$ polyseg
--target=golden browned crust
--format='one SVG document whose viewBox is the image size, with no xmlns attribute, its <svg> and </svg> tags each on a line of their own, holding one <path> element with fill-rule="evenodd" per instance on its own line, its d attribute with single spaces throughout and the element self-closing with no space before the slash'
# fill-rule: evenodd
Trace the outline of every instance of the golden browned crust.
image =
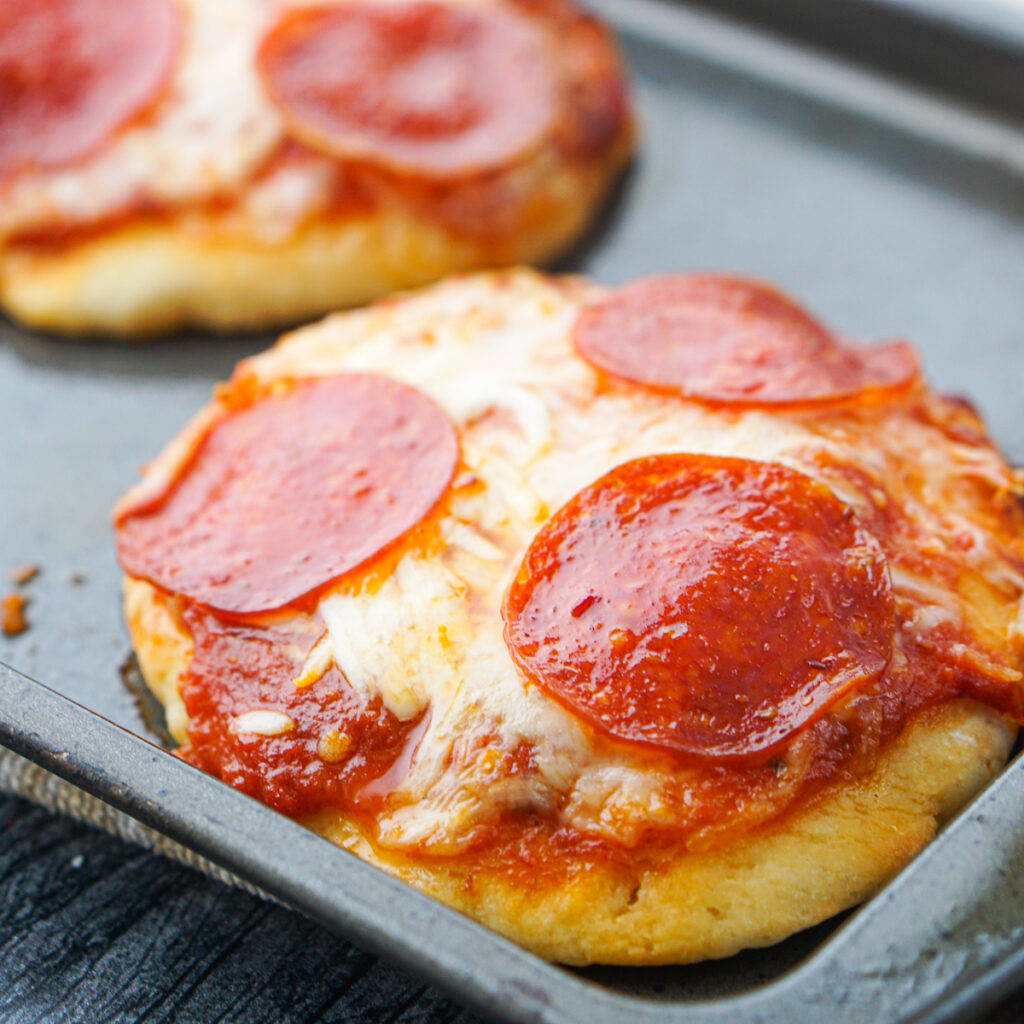
<svg viewBox="0 0 1024 1024">
<path fill-rule="evenodd" d="M 971 701 L 958 701 L 925 712 L 883 753 L 874 771 L 858 780 L 839 780 L 812 802 L 726 846 L 704 852 L 661 853 L 657 859 L 639 857 L 628 869 L 618 864 L 587 865 L 556 883 L 538 880 L 531 884 L 456 858 L 408 858 L 375 849 L 353 822 L 336 812 L 323 812 L 305 821 L 320 834 L 546 958 L 567 963 L 659 964 L 698 961 L 776 942 L 872 895 L 934 836 L 936 829 L 996 775 L 1008 755 L 1017 729 L 1006 717 Z M 125 594 L 126 617 L 143 674 L 167 710 L 171 732 L 182 741 L 188 725 L 177 683 L 191 656 L 191 642 L 174 615 L 173 602 L 144 581 L 127 580 Z"/>
<path fill-rule="evenodd" d="M 179 691 L 179 680 L 193 657 L 193 643 L 175 617 L 170 600 L 164 597 L 147 583 L 126 578 L 124 588 L 124 607 L 126 619 L 140 669 L 147 685 L 163 706 L 169 732 L 179 744 L 187 738 L 188 721 L 186 709 Z"/>
<path fill-rule="evenodd" d="M 196 212 L 128 220 L 58 244 L 12 243 L 0 248 L 0 304 L 14 317 L 33 327 L 74 335 L 104 334 L 131 339 L 189 326 L 226 331 L 292 323 L 337 308 L 358 305 L 389 293 L 426 284 L 459 270 L 551 261 L 581 234 L 628 157 L 633 137 L 628 129 L 607 154 L 581 165 L 555 161 L 524 205 L 516 228 L 497 237 L 460 231 L 433 216 L 426 205 L 383 201 L 370 210 L 350 211 L 311 220 L 282 241 L 265 241 L 246 229 L 245 219 L 236 213 Z"/>
<path fill-rule="evenodd" d="M 883 755 L 875 772 L 855 782 L 837 783 L 814 803 L 724 847 L 701 853 L 684 852 L 627 869 L 612 865 L 589 865 L 558 884 L 525 884 L 524 879 L 477 871 L 471 876 L 456 862 L 405 861 L 379 854 L 336 813 L 324 813 L 306 822 L 316 831 L 549 960 L 573 964 L 657 965 L 726 957 L 743 949 L 771 944 L 869 898 L 932 838 L 937 828 L 997 774 L 1012 746 L 1016 727 L 992 710 L 971 702 L 957 702 L 924 715 Z"/>
</svg>

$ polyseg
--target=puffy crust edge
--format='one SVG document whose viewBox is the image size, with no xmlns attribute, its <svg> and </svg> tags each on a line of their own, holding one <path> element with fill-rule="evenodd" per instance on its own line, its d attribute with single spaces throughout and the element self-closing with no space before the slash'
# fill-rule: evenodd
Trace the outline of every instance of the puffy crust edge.
<svg viewBox="0 0 1024 1024">
<path fill-rule="evenodd" d="M 28 326 L 75 336 L 97 334 L 132 340 L 191 326 L 221 332 L 259 329 L 299 322 L 338 308 L 356 306 L 396 291 L 420 287 L 455 272 L 481 268 L 549 263 L 582 235 L 632 151 L 632 129 L 629 125 L 607 155 L 584 164 L 556 164 L 530 189 L 518 229 L 504 229 L 494 237 L 459 232 L 431 215 L 429 209 L 385 198 L 371 211 L 315 216 L 281 241 L 270 242 L 247 230 L 241 213 L 188 210 L 157 217 L 140 215 L 55 243 L 0 242 L 0 306 Z"/>
<path fill-rule="evenodd" d="M 772 944 L 870 897 L 932 839 L 938 828 L 997 775 L 1015 741 L 1016 727 L 1008 718 L 972 701 L 957 701 L 925 711 L 881 756 L 874 772 L 855 780 L 840 780 L 803 808 L 724 847 L 703 852 L 638 858 L 629 868 L 611 864 L 568 871 L 564 882 L 530 881 L 482 868 L 468 859 L 436 860 L 404 856 L 375 848 L 350 820 L 335 811 L 321 812 L 303 822 L 328 839 L 549 960 L 572 964 L 656 965 L 725 957 L 744 949 Z M 170 730 L 182 741 L 188 722 L 177 684 L 191 657 L 191 644 L 164 597 L 146 582 L 128 579 L 125 591 L 126 616 L 143 675 L 167 711 Z"/>
</svg>

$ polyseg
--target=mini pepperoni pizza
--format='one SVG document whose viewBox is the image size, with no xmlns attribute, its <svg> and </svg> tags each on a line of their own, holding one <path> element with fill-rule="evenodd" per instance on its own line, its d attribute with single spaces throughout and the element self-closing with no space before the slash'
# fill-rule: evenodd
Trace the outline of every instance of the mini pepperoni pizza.
<svg viewBox="0 0 1024 1024">
<path fill-rule="evenodd" d="M 930 392 L 912 347 L 902 342 L 866 345 L 840 338 L 769 286 L 712 275 L 662 277 L 616 288 L 516 271 L 460 279 L 302 329 L 240 366 L 205 409 L 152 464 L 115 513 L 128 621 L 144 677 L 163 703 L 185 759 L 546 957 L 575 964 L 689 962 L 775 941 L 867 897 L 906 862 L 1004 762 L 1024 713 L 1024 481 L 1005 463 L 967 403 Z"/>
<path fill-rule="evenodd" d="M 0 305 L 28 324 L 74 333 L 146 334 L 188 324 L 227 329 L 291 321 L 439 278 L 454 270 L 551 259 L 580 234 L 631 153 L 633 130 L 623 69 L 608 31 L 567 0 L 135 0 L 5 0 L 0 7 Z"/>
</svg>

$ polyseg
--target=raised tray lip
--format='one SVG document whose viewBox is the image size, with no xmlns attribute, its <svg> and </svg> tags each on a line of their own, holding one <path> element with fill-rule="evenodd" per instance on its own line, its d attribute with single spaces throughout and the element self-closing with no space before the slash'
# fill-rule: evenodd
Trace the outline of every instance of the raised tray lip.
<svg viewBox="0 0 1024 1024">
<path fill-rule="evenodd" d="M 767 33 L 808 45 L 818 51 L 927 88 L 946 97 L 961 100 L 1020 124 L 1024 122 L 1024 77 L 1018 72 L 1024 57 L 1024 3 L 1012 0 L 829 0 L 771 0 L 673 0 L 678 7 L 698 7 Z M 601 6 L 605 0 L 585 0 Z"/>
<path fill-rule="evenodd" d="M 432 982 L 475 1011 L 510 1024 L 619 1024 L 788 1024 L 800 1018 L 854 1024 L 870 1020 L 895 1024 L 949 1024 L 988 1008 L 1017 984 L 1024 964 L 1024 925 L 1013 925 L 1024 898 L 1015 881 L 1024 862 L 1024 766 L 1022 754 L 956 820 L 885 889 L 850 918 L 810 957 L 774 980 L 740 994 L 700 1000 L 661 1001 L 615 991 L 546 962 L 179 759 L 172 754 L 0 662 L 0 743 L 233 873 L 321 923 Z M 888 959 L 909 942 L 936 955 Z M 980 953 L 969 948 L 980 926 L 989 929 Z M 961 865 L 973 853 L 971 873 Z M 957 911 L 947 916 L 947 900 Z"/>
<path fill-rule="evenodd" d="M 584 0 L 588 8 L 612 24 L 621 33 L 683 53 L 696 60 L 769 83 L 774 87 L 832 108 L 844 110 L 902 134 L 998 167 L 1024 179 L 1024 76 L 1020 76 L 1021 118 L 1008 118 L 1002 108 L 979 107 L 976 96 L 957 87 L 943 93 L 883 68 L 866 65 L 853 56 L 802 38 L 794 38 L 784 26 L 786 9 L 791 5 L 817 4 L 820 0 L 776 0 L 762 7 L 761 0 Z M 835 7 L 841 14 L 840 27 L 875 10 L 900 11 L 903 0 L 832 0 L 823 7 Z M 984 93 L 996 92 L 1001 82 L 1001 70 L 972 53 L 970 72 L 986 77 Z M 736 15 L 735 6 L 745 8 L 753 4 L 773 13 L 773 20 L 762 16 L 755 24 Z M 1019 25 L 1021 48 L 1012 55 L 1024 62 L 1024 0 L 1019 16 L 1012 12 Z M 951 33 L 943 38 L 946 46 L 969 45 L 972 38 Z M 913 42 L 915 19 L 900 20 L 903 38 Z M 951 64 L 948 85 L 963 86 Z M 913 0 L 924 8 L 930 0 Z"/>
<path fill-rule="evenodd" d="M 12 670 L 0 666 L 0 741 L 149 825 L 207 856 L 359 943 L 425 977 L 483 1014 L 508 1021 L 542 1020 L 555 1024 L 584 1019 L 593 1024 L 622 1019 L 628 1013 L 639 1021 L 691 1022 L 695 1024 L 782 1024 L 783 1015 L 767 1006 L 762 988 L 738 997 L 669 1004 L 618 994 L 548 964 L 319 839 L 311 833 L 192 768 L 151 743 Z M 939 1024 L 969 1010 L 977 1012 L 1011 989 L 1023 959 L 1010 956 L 982 982 L 961 992 L 955 1003 L 913 1019 L 919 1024 Z M 614 22 L 628 21 L 636 10 L 659 10 L 671 18 L 670 0 L 589 0 Z M 274 849 L 309 865 L 309 876 L 301 882 L 282 876 L 268 856 L 271 851 L 262 843 L 270 822 L 281 840 Z M 964 8 L 964 3 L 921 0 L 853 0 L 864 6 L 922 9 L 923 15 L 955 24 L 933 8 Z M 338 878 L 352 879 L 354 905 L 327 916 L 322 899 L 326 888 L 336 886 Z M 987 124 L 993 133 L 974 155 L 990 160 L 993 147 L 1014 136 L 1007 126 L 995 120 Z M 130 758 L 115 773 L 96 755 L 113 747 Z M 429 956 L 409 941 L 409 930 L 426 922 L 423 933 L 431 936 Z M 389 909 L 383 921 L 359 916 L 370 897 Z M 801 967 L 766 986 L 793 989 Z M 237 819 L 246 823 L 246 844 L 226 836 Z M 461 936 L 453 956 L 440 939 L 447 935 Z M 1021 785 L 1004 773 L 993 792 Z M 461 948 L 474 952 L 472 968 L 456 952 Z M 805 1010 L 800 1000 L 792 1001 L 786 1017 Z M 19 713 L 8 714 L 9 701 L 23 703 Z M 1015 20 L 1024 42 L 1024 11 Z M 877 76 L 866 71 L 859 73 L 867 83 Z M 140 773 L 152 782 L 141 788 Z M 882 119 L 901 115 L 878 111 Z M 842 932 L 861 919 L 857 914 Z"/>
<path fill-rule="evenodd" d="M 875 7 L 913 18 L 920 23 L 940 26 L 964 38 L 973 38 L 1005 48 L 1018 51 L 1024 56 L 1024 4 L 1017 5 L 995 0 L 854 0 L 867 8 Z"/>
</svg>

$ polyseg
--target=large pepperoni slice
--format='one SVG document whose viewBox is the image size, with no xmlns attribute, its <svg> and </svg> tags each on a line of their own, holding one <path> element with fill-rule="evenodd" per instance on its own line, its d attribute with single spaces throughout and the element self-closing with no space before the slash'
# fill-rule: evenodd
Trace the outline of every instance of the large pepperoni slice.
<svg viewBox="0 0 1024 1024">
<path fill-rule="evenodd" d="M 92 153 L 110 136 L 145 111 L 163 92 L 173 69 L 181 38 L 181 14 L 174 0 L 4 0 L 0 5 L 0 177 L 35 167 L 54 167 L 71 163 Z"/>
<path fill-rule="evenodd" d="M 125 512 L 118 523 L 118 556 L 126 572 L 222 612 L 242 615 L 284 607 L 364 563 L 418 524 L 446 492 L 458 460 L 458 439 L 450 420 L 429 398 L 414 389 L 384 377 L 354 374 L 295 383 L 228 414 L 211 429 L 172 489 L 153 503 Z"/>
<path fill-rule="evenodd" d="M 355 2 L 296 10 L 284 15 L 263 41 L 257 58 L 267 89 L 298 139 L 337 157 L 366 159 L 422 176 L 463 175 L 501 165 L 539 143 L 550 128 L 558 105 L 557 81 L 547 43 L 540 29 L 529 19 L 505 7 L 460 5 L 422 0 L 415 2 Z"/>
<path fill-rule="evenodd" d="M 783 295 L 759 283 L 713 275 L 682 275 L 645 279 L 615 290 L 607 299 L 584 309 L 574 326 L 573 337 L 578 352 L 597 368 L 627 380 L 713 404 L 779 406 L 835 402 L 906 388 L 918 377 L 919 367 L 914 349 L 903 342 L 867 347 L 841 341 Z"/>
<path fill-rule="evenodd" d="M 739 760 L 766 757 L 853 687 L 877 678 L 890 660 L 894 635 L 894 608 L 887 562 L 876 540 L 857 525 L 849 510 L 825 486 L 781 465 L 699 455 L 676 454 L 647 457 L 618 467 L 571 499 L 538 533 L 508 591 L 503 608 L 506 637 L 512 655 L 529 678 L 591 724 L 621 740 L 703 760 Z"/>
</svg>

